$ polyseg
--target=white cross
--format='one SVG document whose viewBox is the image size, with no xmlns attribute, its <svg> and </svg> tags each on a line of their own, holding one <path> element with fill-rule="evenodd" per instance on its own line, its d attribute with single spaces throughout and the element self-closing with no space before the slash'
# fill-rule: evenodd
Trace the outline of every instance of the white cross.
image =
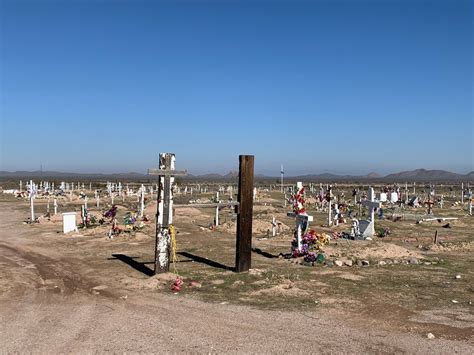
<svg viewBox="0 0 474 355">
<path fill-rule="evenodd" d="M 308 215 L 306 212 L 302 214 L 298 214 L 294 212 L 289 212 L 288 211 L 287 216 L 295 218 L 295 222 L 296 236 L 298 252 L 301 252 L 302 248 L 302 239 L 304 234 L 308 228 L 310 222 L 314 221 L 313 220 L 313 216 Z M 302 187 L 302 183 L 301 182 L 297 182 L 297 188 L 298 192 Z"/>
<path fill-rule="evenodd" d="M 361 201 L 361 204 L 365 206 L 369 209 L 370 220 L 372 227 L 372 235 L 375 234 L 374 226 L 374 222 L 375 220 L 374 215 L 375 209 L 383 207 L 380 201 L 375 201 L 375 196 L 374 191 L 372 187 L 369 187 L 368 195 L 368 199 Z"/>
</svg>

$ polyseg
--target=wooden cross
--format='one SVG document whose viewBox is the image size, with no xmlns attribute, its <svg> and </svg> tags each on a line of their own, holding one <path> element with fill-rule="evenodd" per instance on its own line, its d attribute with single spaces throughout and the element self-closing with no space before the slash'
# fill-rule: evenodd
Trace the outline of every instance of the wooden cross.
<svg viewBox="0 0 474 355">
<path fill-rule="evenodd" d="M 428 210 L 427 214 L 430 215 L 432 214 L 432 207 L 435 203 L 431 198 L 432 194 L 432 190 L 430 186 L 430 191 L 428 193 L 428 200 L 423 203 L 427 205 L 428 205 Z"/>
<path fill-rule="evenodd" d="M 154 274 L 169 272 L 171 238 L 170 231 L 170 226 L 173 222 L 172 210 L 173 206 L 172 185 L 173 185 L 175 176 L 185 176 L 187 171 L 179 171 L 175 170 L 175 154 L 171 153 L 160 153 L 159 158 L 159 169 L 148 169 L 148 175 L 158 175 L 159 181 L 157 199 L 158 204 L 157 208 L 156 221 L 155 255 L 154 266 Z"/>
</svg>

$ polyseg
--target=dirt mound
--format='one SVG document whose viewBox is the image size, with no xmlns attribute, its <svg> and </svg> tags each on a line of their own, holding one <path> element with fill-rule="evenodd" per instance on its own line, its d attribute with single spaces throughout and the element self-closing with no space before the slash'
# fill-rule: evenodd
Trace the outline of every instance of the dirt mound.
<svg viewBox="0 0 474 355">
<path fill-rule="evenodd" d="M 308 292 L 297 287 L 295 283 L 289 280 L 285 280 L 280 284 L 267 288 L 266 288 L 249 293 L 253 296 L 266 295 L 270 295 L 274 296 L 276 295 L 299 296 L 305 296 L 310 294 Z"/>
<path fill-rule="evenodd" d="M 41 224 L 60 223 L 62 223 L 62 215 L 63 214 L 59 213 L 55 215 L 51 215 L 50 217 L 41 216 L 38 218 L 38 222 Z"/>
<path fill-rule="evenodd" d="M 262 220 L 255 220 L 254 218 L 252 228 L 253 233 L 258 234 L 266 234 L 267 232 L 272 230 L 272 224 L 271 220 L 266 221 Z M 223 224 L 219 227 L 222 231 L 229 233 L 235 233 L 236 229 L 236 222 L 232 221 L 233 222 L 227 222 Z M 291 228 L 282 222 L 277 221 L 279 228 L 279 233 L 284 232 L 289 230 Z"/>
<path fill-rule="evenodd" d="M 361 250 L 355 250 L 355 256 L 362 258 L 374 258 L 378 259 L 391 258 L 403 258 L 412 257 L 421 258 L 422 256 L 419 251 L 412 250 L 393 244 L 384 244 L 382 245 L 372 245 L 368 247 Z"/>
<path fill-rule="evenodd" d="M 276 210 L 276 208 L 272 206 L 266 206 L 258 205 L 254 205 L 253 207 L 253 211 L 256 212 L 271 212 Z"/>
<path fill-rule="evenodd" d="M 455 251 L 470 252 L 474 251 L 474 242 L 470 241 L 464 241 L 466 242 L 452 243 L 453 242 L 445 243 L 441 243 L 431 246 L 430 250 L 433 251 L 448 252 Z"/>
<path fill-rule="evenodd" d="M 203 215 L 203 213 L 201 209 L 193 207 L 183 207 L 185 208 L 180 208 L 176 209 L 175 214 L 176 217 L 185 216 L 190 217 L 194 217 Z"/>
<path fill-rule="evenodd" d="M 305 199 L 305 202 L 308 204 L 314 204 L 318 203 L 318 200 L 315 198 L 313 197 L 309 197 Z"/>
</svg>

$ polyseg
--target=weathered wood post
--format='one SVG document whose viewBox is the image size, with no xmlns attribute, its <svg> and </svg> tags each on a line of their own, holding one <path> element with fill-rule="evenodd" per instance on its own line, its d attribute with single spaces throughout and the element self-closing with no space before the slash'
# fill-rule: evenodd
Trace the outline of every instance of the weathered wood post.
<svg viewBox="0 0 474 355">
<path fill-rule="evenodd" d="M 252 231 L 253 197 L 254 163 L 254 156 L 250 155 L 239 155 L 239 181 L 238 192 L 239 212 L 237 218 L 236 263 L 236 272 L 241 272 L 248 271 L 251 266 L 251 253 Z"/>
<path fill-rule="evenodd" d="M 160 153 L 159 158 L 159 169 L 148 169 L 148 175 L 158 175 L 159 179 L 157 198 L 156 231 L 155 246 L 154 273 L 164 273 L 169 271 L 171 241 L 170 226 L 173 222 L 173 194 L 172 186 L 174 182 L 174 176 L 178 176 L 186 175 L 186 171 L 183 172 L 175 170 L 175 154 L 171 153 Z"/>
<path fill-rule="evenodd" d="M 155 265 L 154 270 L 154 274 L 168 272 L 169 270 L 170 248 L 171 238 L 170 240 L 169 225 L 173 223 L 172 216 L 172 183 L 174 182 L 174 178 L 169 175 L 160 175 L 159 178 L 158 203 L 156 222 Z M 175 155 L 170 153 L 161 153 L 159 159 L 159 170 L 175 170 Z"/>
</svg>

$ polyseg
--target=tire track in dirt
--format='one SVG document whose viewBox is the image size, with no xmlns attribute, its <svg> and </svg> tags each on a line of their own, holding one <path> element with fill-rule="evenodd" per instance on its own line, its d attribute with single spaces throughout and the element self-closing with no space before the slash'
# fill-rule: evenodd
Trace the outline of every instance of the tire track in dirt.
<svg viewBox="0 0 474 355">
<path fill-rule="evenodd" d="M 100 294 L 92 289 L 100 284 L 86 278 L 75 270 L 80 270 L 83 265 L 79 264 L 74 264 L 70 257 L 66 262 L 49 257 L 42 254 L 32 252 L 27 250 L 23 250 L 1 243 L 0 248 L 2 252 L 0 256 L 3 260 L 7 260 L 15 273 L 25 274 L 25 270 L 29 270 L 26 273 L 33 273 L 36 275 L 35 284 L 36 289 L 42 289 L 49 292 L 60 293 L 67 296 L 76 293 L 81 293 L 88 294 L 93 293 Z M 117 297 L 109 290 L 101 290 L 100 295 L 107 297 Z"/>
</svg>

